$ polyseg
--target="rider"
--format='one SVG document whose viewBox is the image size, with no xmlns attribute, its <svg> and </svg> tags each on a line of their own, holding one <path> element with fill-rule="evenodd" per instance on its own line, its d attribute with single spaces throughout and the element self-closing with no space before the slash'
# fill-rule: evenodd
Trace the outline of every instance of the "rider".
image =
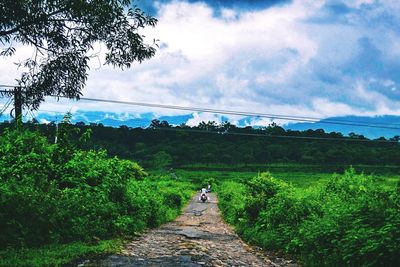
<svg viewBox="0 0 400 267">
<path fill-rule="evenodd" d="M 209 200 L 209 197 L 207 195 L 207 189 L 203 188 L 201 189 L 201 193 L 199 197 L 199 201 L 201 201 L 201 197 L 202 195 L 206 195 L 208 200 Z"/>
</svg>

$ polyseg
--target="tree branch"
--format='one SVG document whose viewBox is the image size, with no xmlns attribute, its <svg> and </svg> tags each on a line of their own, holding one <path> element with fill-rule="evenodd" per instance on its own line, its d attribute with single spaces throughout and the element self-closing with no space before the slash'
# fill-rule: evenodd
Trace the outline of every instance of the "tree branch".
<svg viewBox="0 0 400 267">
<path fill-rule="evenodd" d="M 19 31 L 20 26 L 18 26 L 14 28 L 9 30 L 4 31 L 0 31 L 0 37 L 12 34 Z"/>
<path fill-rule="evenodd" d="M 12 29 L 0 31 L 0 37 L 9 35 L 17 32 L 23 27 L 29 26 L 37 23 L 38 21 L 38 19 L 34 19 L 29 21 L 28 21 L 13 28 Z M 46 14 L 47 20 L 48 20 L 53 16 L 63 12 L 67 9 L 65 8 L 61 8 L 63 9 L 60 9 L 48 14 Z M 40 22 L 40 19 L 39 20 Z"/>
</svg>

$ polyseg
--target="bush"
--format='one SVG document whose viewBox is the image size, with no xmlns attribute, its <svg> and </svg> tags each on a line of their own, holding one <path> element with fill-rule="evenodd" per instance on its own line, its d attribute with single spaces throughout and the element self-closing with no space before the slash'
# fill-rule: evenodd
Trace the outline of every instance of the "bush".
<svg viewBox="0 0 400 267">
<path fill-rule="evenodd" d="M 294 188 L 290 185 L 275 179 L 267 173 L 256 176 L 244 185 L 227 183 L 218 188 L 221 209 L 227 221 L 234 224 L 238 232 L 247 240 L 266 248 L 293 254 L 301 258 L 305 265 L 322 266 L 398 266 L 400 262 L 400 205 L 398 189 L 390 190 L 379 187 L 372 177 L 354 173 L 354 169 L 349 169 L 342 175 L 333 175 L 325 187 L 311 189 L 306 191 Z"/>
<path fill-rule="evenodd" d="M 82 151 L 72 147 L 65 139 L 57 145 L 49 144 L 45 138 L 38 133 L 18 129 L 16 130 L 6 130 L 0 140 L 0 247 L 36 246 L 48 243 L 79 241 L 89 241 L 93 239 L 114 237 L 123 234 L 132 234 L 147 227 L 153 227 L 171 219 L 178 214 L 183 204 L 190 196 L 191 187 L 185 183 L 174 182 L 174 186 L 165 190 L 166 182 L 161 179 L 156 181 L 147 178 L 147 173 L 138 165 L 131 161 L 108 157 L 106 151 Z"/>
<path fill-rule="evenodd" d="M 395 202 L 397 192 L 383 189 L 373 182 L 373 177 L 355 174 L 354 169 L 348 169 L 343 176 L 334 175 L 321 193 L 320 202 L 323 212 L 321 216 L 316 216 L 311 220 L 304 222 L 299 232 L 299 236 L 302 246 L 301 250 L 309 262 L 324 264 L 328 258 L 330 264 L 343 265 L 388 266 L 394 266 L 400 263 L 399 255 L 400 247 L 400 206 Z"/>
<path fill-rule="evenodd" d="M 225 220 L 229 223 L 233 224 L 237 224 L 243 213 L 244 207 L 244 201 L 246 193 L 244 184 L 239 183 L 230 181 L 226 181 L 217 187 L 218 195 L 219 200 L 218 205 L 224 216 Z"/>
<path fill-rule="evenodd" d="M 268 200 L 273 198 L 281 191 L 288 187 L 288 184 L 281 180 L 274 179 L 271 174 L 267 172 L 268 173 L 262 173 L 252 179 L 246 183 L 247 188 L 247 192 L 245 202 L 245 211 L 249 221 L 254 221 L 258 218 L 260 211 L 265 210 L 267 207 Z"/>
</svg>

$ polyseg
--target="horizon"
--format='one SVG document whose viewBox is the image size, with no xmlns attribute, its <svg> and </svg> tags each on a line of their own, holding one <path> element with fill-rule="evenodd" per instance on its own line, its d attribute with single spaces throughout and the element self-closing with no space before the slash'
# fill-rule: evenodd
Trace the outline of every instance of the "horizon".
<svg viewBox="0 0 400 267">
<path fill-rule="evenodd" d="M 101 55 L 92 61 L 86 88 L 82 91 L 85 97 L 188 106 L 197 106 L 216 109 L 238 110 L 323 118 L 350 116 L 368 116 L 400 115 L 399 65 L 400 29 L 400 6 L 391 1 L 360 0 L 356 1 L 323 0 L 317 1 L 300 0 L 248 1 L 175 1 L 164 0 L 153 2 L 141 1 L 138 5 L 158 18 L 159 24 L 153 29 L 144 29 L 143 34 L 149 39 L 159 39 L 159 48 L 155 57 L 124 71 L 101 65 L 105 59 L 100 46 L 93 49 Z M 158 108 L 134 107 L 105 103 L 101 104 L 63 100 L 58 101 L 48 97 L 37 113 L 47 110 L 65 112 L 72 110 L 125 112 L 131 114 L 153 113 L 159 116 L 174 116 L 185 115 L 184 111 L 168 110 Z M 18 46 L 15 56 L 5 59 L 0 68 L 0 80 L 2 84 L 12 84 L 22 70 L 14 68 L 12 63 L 31 54 L 31 48 Z M 197 113 L 197 121 L 218 120 L 218 114 Z M 252 124 L 268 125 L 273 121 L 260 119 Z M 241 117 L 227 115 L 228 120 L 234 123 Z M 274 120 L 282 126 L 286 121 Z M 6 99 L 1 99 L 0 104 L 5 104 Z"/>
<path fill-rule="evenodd" d="M 257 124 L 258 120 L 250 116 L 241 118 L 232 122 L 229 118 L 220 114 L 214 115 L 210 121 L 198 120 L 203 117 L 200 112 L 195 112 L 174 116 L 160 116 L 151 112 L 140 114 L 132 114 L 124 112 L 115 112 L 87 111 L 77 110 L 71 113 L 71 123 L 74 124 L 82 122 L 86 125 L 95 124 L 101 124 L 107 127 L 116 127 L 126 126 L 130 128 L 148 128 L 153 120 L 165 121 L 174 127 L 184 125 L 195 127 L 202 123 L 214 122 L 218 125 L 229 122 L 239 128 L 243 128 L 247 127 L 258 128 L 269 126 L 273 124 L 280 126 L 286 130 L 297 131 L 302 131 L 322 129 L 327 133 L 336 132 L 348 137 L 350 133 L 364 136 L 370 139 L 377 139 L 383 137 L 388 139 L 399 135 L 400 121 L 400 116 L 385 115 L 369 117 L 355 116 L 332 117 L 314 121 L 293 121 L 287 120 L 283 123 L 278 124 L 279 120 L 271 119 L 269 124 Z M 40 124 L 60 123 L 66 113 L 50 111 L 46 111 L 33 116 L 32 114 L 24 116 L 24 121 L 31 121 L 34 117 Z M 4 120 L 0 123 L 5 123 L 11 120 L 10 116 L 3 116 Z"/>
</svg>

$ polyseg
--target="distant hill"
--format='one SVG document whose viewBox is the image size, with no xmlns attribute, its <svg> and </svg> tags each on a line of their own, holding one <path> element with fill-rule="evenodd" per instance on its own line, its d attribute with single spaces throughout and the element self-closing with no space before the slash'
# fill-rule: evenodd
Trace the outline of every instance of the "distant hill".
<svg viewBox="0 0 400 267">
<path fill-rule="evenodd" d="M 301 130 L 299 131 L 310 129 L 324 129 L 325 132 L 340 132 L 345 135 L 347 135 L 352 132 L 363 135 L 369 138 L 375 139 L 381 137 L 392 137 L 400 134 L 400 116 L 385 115 L 385 116 L 368 117 L 360 116 L 356 116 L 334 117 L 325 119 L 315 123 L 291 123 L 283 127 L 287 130 Z M 388 127 L 398 128 L 399 129 L 394 129 L 371 127 L 362 126 L 344 125 L 345 124 L 352 124 L 375 125 L 379 126 Z M 333 124 L 330 122 L 336 122 L 336 121 L 344 124 Z"/>
<path fill-rule="evenodd" d="M 286 130 L 297 130 L 301 131 L 309 129 L 322 129 L 326 132 L 339 132 L 346 136 L 352 132 L 357 134 L 361 134 L 368 138 L 373 139 L 381 137 L 389 138 L 400 134 L 400 116 L 385 115 L 372 117 L 360 116 L 353 116 L 333 117 L 324 119 L 318 122 L 308 123 L 298 122 L 286 124 L 282 127 Z M 157 119 L 161 121 L 165 120 L 172 125 L 178 125 L 185 123 L 189 120 L 194 118 L 193 114 L 189 114 L 172 116 L 165 116 L 157 117 L 152 113 L 133 114 L 93 111 L 78 111 L 73 114 L 72 123 L 83 122 L 86 124 L 95 123 L 100 123 L 106 126 L 119 127 L 123 125 L 134 128 L 139 127 L 143 128 L 148 127 L 153 119 Z M 58 122 L 62 120 L 64 114 L 44 113 L 39 113 L 36 118 L 39 122 L 46 123 L 53 121 Z M 238 127 L 244 127 L 251 118 L 247 117 L 238 121 Z M 361 126 L 356 126 L 352 124 L 372 125 L 397 128 L 397 129 L 382 128 Z M 331 122 L 339 122 L 342 124 L 334 124 Z M 222 116 L 221 120 L 228 120 Z M 5 115 L 3 119 L 8 119 Z"/>
</svg>

